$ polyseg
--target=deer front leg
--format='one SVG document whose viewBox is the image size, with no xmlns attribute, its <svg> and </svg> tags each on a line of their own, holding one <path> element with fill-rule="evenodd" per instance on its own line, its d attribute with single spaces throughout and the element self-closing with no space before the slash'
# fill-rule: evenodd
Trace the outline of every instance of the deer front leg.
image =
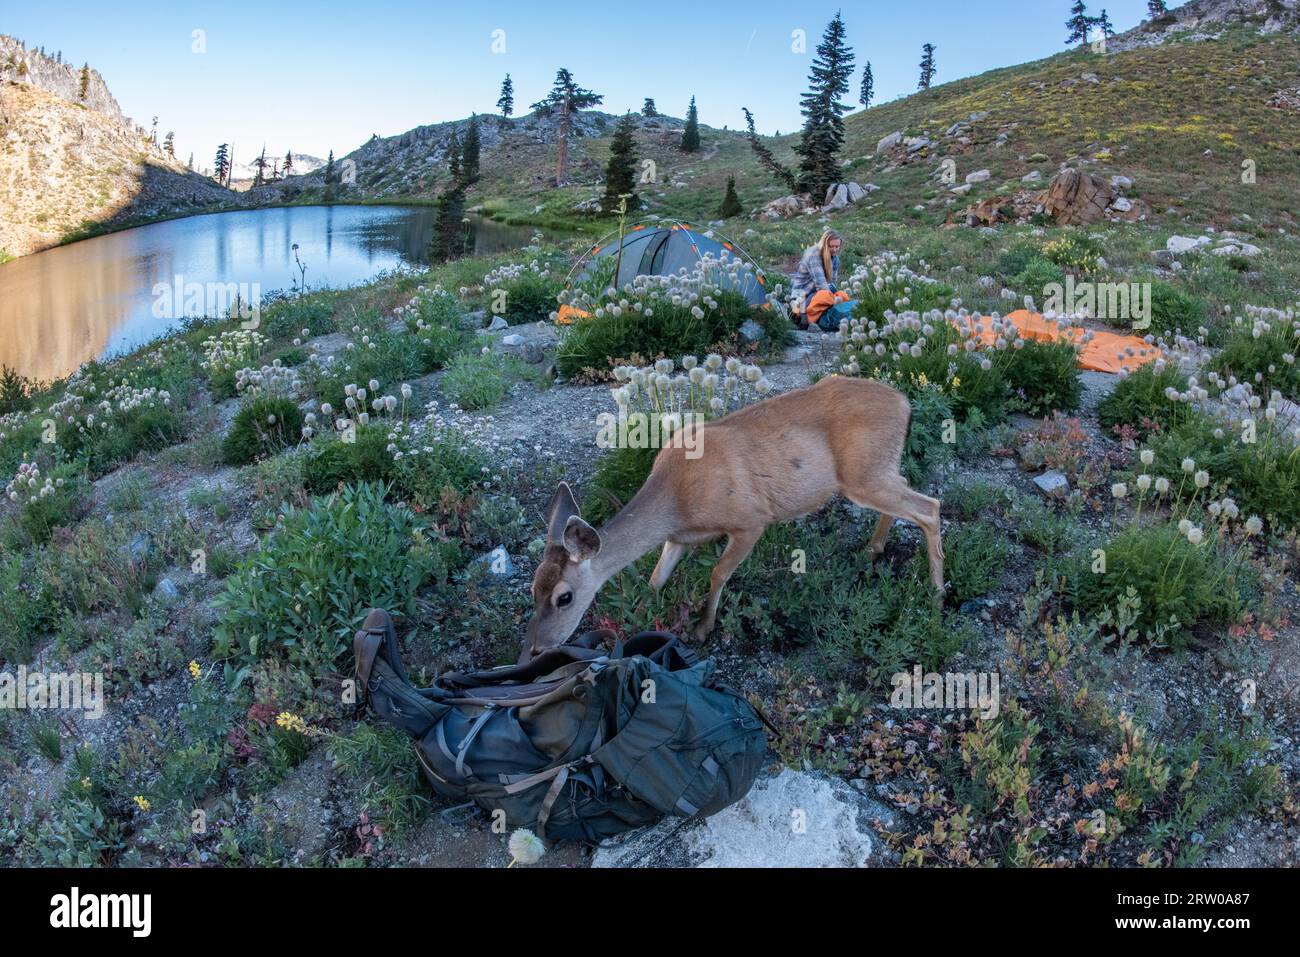
<svg viewBox="0 0 1300 957">
<path fill-rule="evenodd" d="M 650 578 L 650 585 L 657 594 L 666 583 L 677 565 L 684 556 L 688 550 L 688 546 L 670 541 L 664 543 L 663 550 Z"/>
<path fill-rule="evenodd" d="M 714 627 L 722 589 L 738 565 L 748 556 L 763 533 L 763 528 L 734 531 L 729 533 L 727 546 L 712 571 L 710 592 L 702 617 L 693 632 L 693 637 L 698 640 L 705 639 Z"/>
</svg>

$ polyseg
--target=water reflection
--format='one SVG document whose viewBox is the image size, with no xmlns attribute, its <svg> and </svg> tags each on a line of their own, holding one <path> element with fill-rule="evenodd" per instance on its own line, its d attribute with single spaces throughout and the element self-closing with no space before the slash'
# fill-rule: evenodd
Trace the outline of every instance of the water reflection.
<svg viewBox="0 0 1300 957">
<path fill-rule="evenodd" d="M 259 286 L 262 293 L 289 287 L 298 275 L 292 246 L 298 244 L 309 288 L 351 285 L 403 264 L 422 265 L 433 233 L 435 211 L 428 207 L 370 206 L 329 206 L 238 211 L 185 218 L 90 239 L 22 258 L 0 267 L 0 363 L 45 382 L 69 373 L 84 361 L 125 351 L 173 327 L 185 315 L 201 315 L 203 309 L 156 309 L 155 285 L 173 286 L 178 275 L 184 283 Z M 468 228 L 467 245 L 480 255 L 522 247 L 534 231 L 474 218 Z"/>
</svg>

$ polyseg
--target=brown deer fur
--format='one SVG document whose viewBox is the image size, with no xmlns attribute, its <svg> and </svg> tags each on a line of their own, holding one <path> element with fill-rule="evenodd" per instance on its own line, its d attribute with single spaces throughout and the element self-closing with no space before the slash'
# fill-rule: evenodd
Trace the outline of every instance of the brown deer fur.
<svg viewBox="0 0 1300 957">
<path fill-rule="evenodd" d="M 869 546 L 873 557 L 881 553 L 895 518 L 915 523 L 925 533 L 933 587 L 942 593 L 944 556 L 940 530 L 940 502 L 910 489 L 899 471 L 912 413 L 906 397 L 885 384 L 871 380 L 833 376 L 810 387 L 756 403 L 711 423 L 692 425 L 698 458 L 687 457 L 688 442 L 662 448 L 644 485 L 628 504 L 598 531 L 583 520 L 567 484 L 562 483 L 551 501 L 547 542 L 532 588 L 535 605 L 523 652 L 525 658 L 567 641 L 604 582 L 651 550 L 662 545 L 663 551 L 651 577 L 652 587 L 660 590 L 690 547 L 726 537 L 728 542 L 712 573 L 709 597 L 694 634 L 702 638 L 713 629 L 722 588 L 771 523 L 789 521 L 815 511 L 840 492 L 856 504 L 881 513 Z"/>
</svg>

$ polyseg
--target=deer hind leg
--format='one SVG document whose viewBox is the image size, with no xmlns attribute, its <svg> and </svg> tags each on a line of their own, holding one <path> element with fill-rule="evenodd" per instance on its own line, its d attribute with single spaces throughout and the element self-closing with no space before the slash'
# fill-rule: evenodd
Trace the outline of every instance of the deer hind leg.
<svg viewBox="0 0 1300 957">
<path fill-rule="evenodd" d="M 889 534 L 896 520 L 894 516 L 886 513 L 882 513 L 870 541 L 869 547 L 871 555 L 873 561 L 884 551 Z"/>
<path fill-rule="evenodd" d="M 878 554 L 877 545 L 882 549 L 894 516 L 917 525 L 923 532 L 926 540 L 932 583 L 938 594 L 942 595 L 944 588 L 943 564 L 944 558 L 941 535 L 940 504 L 938 500 L 914 491 L 900 476 L 886 481 L 875 487 L 864 485 L 845 489 L 846 496 L 856 504 L 880 512 L 882 517 L 872 538 L 871 547 L 873 554 Z"/>
<path fill-rule="evenodd" d="M 722 589 L 734 571 L 749 554 L 763 533 L 763 528 L 733 531 L 729 533 L 727 545 L 712 571 L 710 592 L 703 614 L 693 633 L 696 639 L 703 639 L 712 631 L 715 623 Z"/>
<path fill-rule="evenodd" d="M 677 565 L 689 550 L 689 546 L 670 541 L 664 543 L 661 555 L 650 577 L 650 585 L 657 593 L 661 590 L 668 580 Z"/>
</svg>

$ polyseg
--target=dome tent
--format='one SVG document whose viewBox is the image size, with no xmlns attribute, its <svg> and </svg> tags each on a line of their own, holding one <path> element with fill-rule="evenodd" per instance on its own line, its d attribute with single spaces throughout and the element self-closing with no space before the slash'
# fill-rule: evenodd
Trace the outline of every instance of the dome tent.
<svg viewBox="0 0 1300 957">
<path fill-rule="evenodd" d="M 697 263 L 709 256 L 718 261 L 733 257 L 744 265 L 739 282 L 735 284 L 727 272 L 718 269 L 717 279 L 723 288 L 735 288 L 754 306 L 766 306 L 766 278 L 752 258 L 731 241 L 716 236 L 712 231 L 674 220 L 640 222 L 630 227 L 625 233 L 620 244 L 617 233 L 612 233 L 580 258 L 569 274 L 569 280 L 589 278 L 603 261 L 612 257 L 618 264 L 618 276 L 611 278 L 612 284 L 621 289 L 639 275 L 671 275 L 682 269 L 691 272 Z"/>
</svg>

